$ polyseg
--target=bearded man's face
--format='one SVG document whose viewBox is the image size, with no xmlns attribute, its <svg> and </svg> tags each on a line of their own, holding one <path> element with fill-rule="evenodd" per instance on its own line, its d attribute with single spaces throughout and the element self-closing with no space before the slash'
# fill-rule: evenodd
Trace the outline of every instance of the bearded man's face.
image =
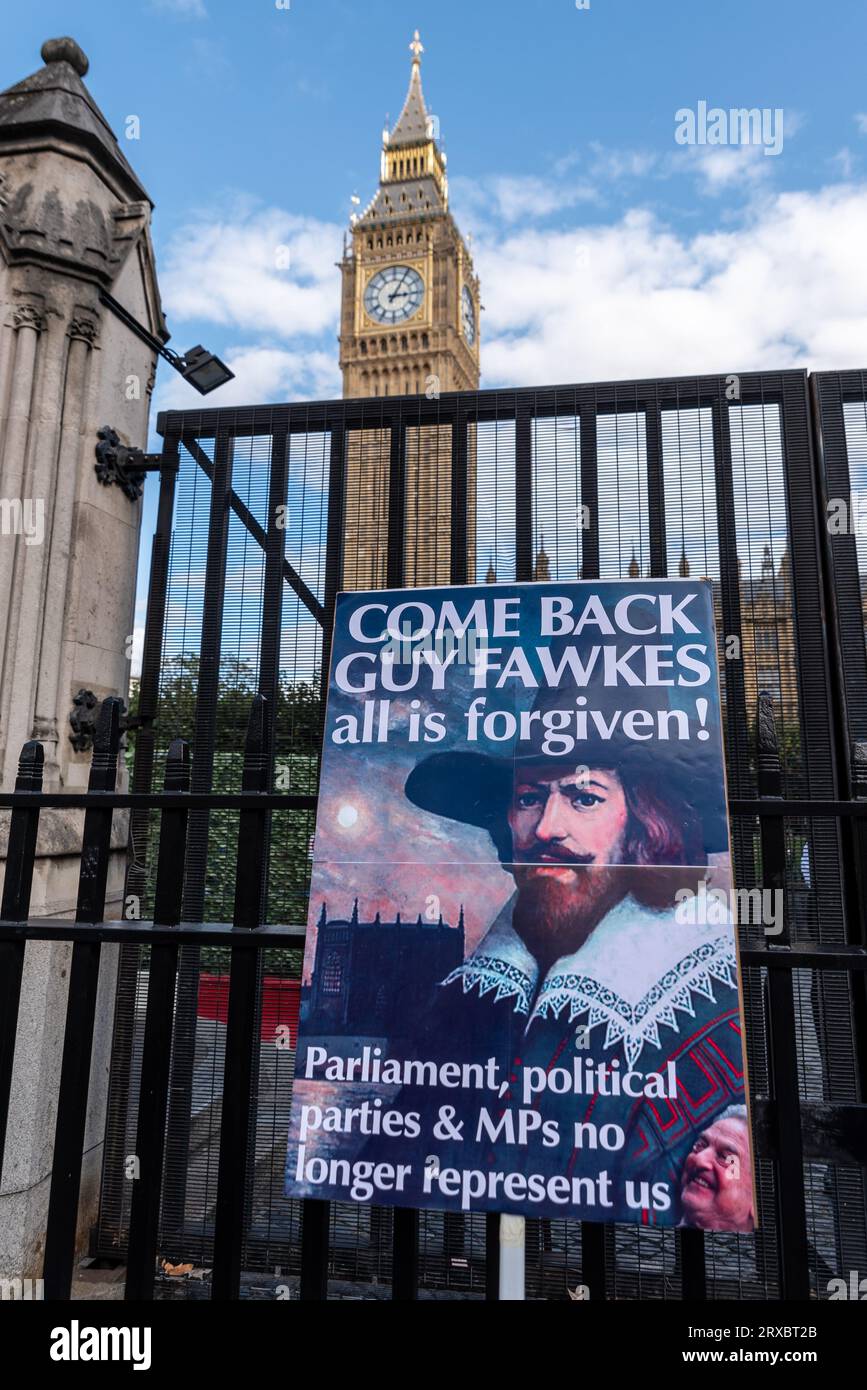
<svg viewBox="0 0 867 1390">
<path fill-rule="evenodd" d="M 513 920 L 516 930 L 541 965 L 577 950 L 601 918 L 625 892 L 618 880 L 616 866 L 622 863 L 628 813 L 623 787 L 615 771 L 582 768 L 551 778 L 551 764 L 517 770 L 508 817 L 512 838 L 513 873 L 519 890 Z"/>
</svg>

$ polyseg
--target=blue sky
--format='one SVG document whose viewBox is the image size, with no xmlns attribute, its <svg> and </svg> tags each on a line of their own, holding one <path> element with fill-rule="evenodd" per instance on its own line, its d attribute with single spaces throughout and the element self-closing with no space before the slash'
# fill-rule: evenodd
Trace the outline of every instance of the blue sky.
<svg viewBox="0 0 867 1390">
<path fill-rule="evenodd" d="M 867 358 L 867 6 L 847 0 L 731 0 L 726 4 L 594 0 L 582 11 L 570 0 L 413 0 L 292 0 L 285 10 L 270 0 L 42 0 L 37 7 L 19 6 L 0 58 L 0 83 L 10 85 L 38 66 L 45 37 L 72 33 L 90 57 L 88 84 L 155 203 L 153 233 L 165 307 L 176 350 L 202 341 L 232 362 L 238 380 L 209 399 L 215 404 L 340 395 L 336 338 L 340 280 L 335 265 L 354 193 L 366 203 L 376 186 L 382 126 L 399 114 L 409 77 L 408 41 L 417 25 L 425 45 L 422 80 L 449 158 L 452 211 L 472 239 L 485 309 L 482 321 L 483 386 L 786 366 L 863 367 Z M 676 111 L 707 106 L 782 109 L 784 144 L 776 157 L 755 146 L 684 146 L 675 142 Z M 168 368 L 160 368 L 154 409 L 199 401 Z M 154 488 L 149 485 L 142 562 L 147 565 Z M 129 115 L 140 117 L 140 139 L 123 138 Z"/>
</svg>

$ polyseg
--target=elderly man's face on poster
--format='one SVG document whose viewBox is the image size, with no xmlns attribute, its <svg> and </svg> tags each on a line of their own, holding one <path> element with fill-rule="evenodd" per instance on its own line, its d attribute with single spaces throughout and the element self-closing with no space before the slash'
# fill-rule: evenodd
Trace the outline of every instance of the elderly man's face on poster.
<svg viewBox="0 0 867 1390">
<path fill-rule="evenodd" d="M 748 1127 L 745 1119 L 735 1116 L 723 1116 L 699 1135 L 684 1164 L 681 1193 L 682 1213 L 688 1225 L 707 1230 L 722 1230 L 746 1233 L 754 1229 L 752 1170 Z"/>
</svg>

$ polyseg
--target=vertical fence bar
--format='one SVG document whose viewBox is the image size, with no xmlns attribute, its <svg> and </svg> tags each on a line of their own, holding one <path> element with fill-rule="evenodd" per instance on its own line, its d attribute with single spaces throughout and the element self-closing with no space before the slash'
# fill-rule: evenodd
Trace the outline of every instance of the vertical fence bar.
<svg viewBox="0 0 867 1390">
<path fill-rule="evenodd" d="M 171 1040 L 178 955 L 178 944 L 154 944 L 151 949 L 136 1139 L 137 1170 L 131 1206 L 125 1298 L 130 1301 L 153 1299 L 163 1167 L 171 1053 Z M 175 927 L 180 921 L 183 891 L 184 859 L 188 812 L 183 808 L 162 811 L 153 923 Z M 168 751 L 164 781 L 165 792 L 188 792 L 190 785 L 190 746 L 183 740 L 174 740 Z"/>
<path fill-rule="evenodd" d="M 600 572 L 599 534 L 600 526 L 598 491 L 597 439 L 597 406 L 595 392 L 591 390 L 580 390 L 577 399 L 580 435 L 581 543 L 581 558 L 580 579 L 598 579 Z M 606 1285 L 605 1228 L 599 1223 L 581 1222 L 582 1281 L 589 1289 L 593 1300 L 604 1298 Z"/>
<path fill-rule="evenodd" d="M 468 583 L 468 518 L 469 495 L 468 421 L 466 413 L 458 403 L 451 418 L 451 536 L 450 581 L 454 586 Z M 476 579 L 474 575 L 469 578 L 469 583 Z"/>
<path fill-rule="evenodd" d="M 324 581 L 324 601 L 325 619 L 322 642 L 322 654 L 320 684 L 321 688 L 323 728 L 328 681 L 336 599 L 342 585 L 345 512 L 346 472 L 346 432 L 342 419 L 330 422 L 330 445 L 328 487 L 328 508 Z"/>
<path fill-rule="evenodd" d="M 742 639 L 736 518 L 735 513 L 732 460 L 728 405 L 719 395 L 712 404 L 712 419 L 716 497 L 719 541 L 721 608 L 724 640 L 737 638 L 738 650 L 742 652 Z M 748 768 L 749 762 L 746 703 L 743 664 L 741 660 L 725 661 L 722 676 L 724 681 L 727 761 L 729 770 L 729 791 L 731 795 L 749 795 Z"/>
<path fill-rule="evenodd" d="M 389 587 L 400 587 L 404 584 L 405 563 L 405 536 L 406 424 L 400 405 L 396 405 L 391 421 L 390 438 L 390 460 L 387 579 Z M 418 1270 L 417 1246 L 418 1242 L 418 1213 L 412 1210 L 396 1208 L 394 1212 L 393 1245 L 392 1296 L 396 1299 L 404 1300 L 416 1298 Z"/>
<path fill-rule="evenodd" d="M 681 1298 L 685 1301 L 705 1301 L 707 1297 L 707 1287 L 704 1232 L 696 1229 L 680 1229 L 675 1232 L 677 1254 L 676 1258 L 681 1277 Z"/>
<path fill-rule="evenodd" d="M 515 457 L 516 576 L 518 582 L 531 580 L 533 576 L 533 516 L 532 439 L 533 415 L 530 401 L 519 395 L 516 406 Z"/>
<path fill-rule="evenodd" d="M 485 1295 L 486 1301 L 499 1301 L 500 1269 L 500 1213 L 487 1213 L 485 1219 Z"/>
<path fill-rule="evenodd" d="M 783 1300 L 807 1300 L 810 1296 L 799 1083 L 794 996 L 791 969 L 769 969 L 767 985 L 769 1001 L 769 1044 L 774 1102 L 773 1113 L 776 1132 L 776 1190 L 781 1290 Z M 772 697 L 766 692 L 759 693 L 757 733 L 758 790 L 760 798 L 781 801 L 782 779 Z M 760 824 L 763 888 L 782 891 L 784 887 L 786 851 L 783 815 L 761 815 Z M 789 950 L 788 923 L 784 921 L 783 930 L 768 950 Z"/>
<path fill-rule="evenodd" d="M 657 578 L 667 576 L 667 558 L 661 417 L 661 413 L 658 401 L 649 399 L 642 402 L 645 418 L 647 476 L 650 558 L 651 576 Z"/>
<path fill-rule="evenodd" d="M 253 1085 L 257 1038 L 258 952 L 251 948 L 235 946 L 232 955 L 225 1056 L 213 1262 L 212 1300 L 239 1299 L 245 1211 L 252 1174 L 250 1128 L 254 1124 Z M 268 811 L 255 809 L 240 812 L 235 896 L 233 925 L 253 930 L 262 924 L 266 904 Z M 270 780 L 269 712 L 267 699 L 257 694 L 253 702 L 246 739 L 242 791 L 268 793 Z"/>
<path fill-rule="evenodd" d="M 389 500 L 388 583 L 390 587 L 400 587 L 404 583 L 405 557 L 406 423 L 402 413 L 393 417 L 391 427 L 391 442 Z M 392 1256 L 392 1298 L 401 1301 L 413 1300 L 417 1297 L 419 1212 L 409 1209 L 394 1208 L 393 1221 Z"/>
<path fill-rule="evenodd" d="M 196 701 L 191 789 L 195 792 L 212 790 L 216 737 L 216 713 L 218 701 L 233 458 L 232 437 L 227 429 L 218 429 L 215 439 L 211 488 L 198 687 Z M 191 1116 L 200 955 L 198 949 L 187 946 L 181 954 L 178 971 L 169 1100 L 168 1139 L 166 1153 L 166 1196 L 163 1206 L 164 1230 L 180 1232 L 184 1229 Z M 186 868 L 182 921 L 201 922 L 204 916 L 209 826 L 208 810 L 190 812 L 187 837 Z"/>
<path fill-rule="evenodd" d="M 403 586 L 405 573 L 406 451 L 406 423 L 402 413 L 392 418 L 389 495 L 388 583 L 391 588 Z M 418 1265 L 417 1249 L 418 1239 L 418 1213 L 412 1210 L 395 1208 L 393 1218 L 392 1257 L 392 1298 L 403 1301 L 415 1299 L 417 1291 Z"/>
<path fill-rule="evenodd" d="M 280 508 L 286 506 L 288 478 L 288 435 L 286 429 L 276 430 L 272 436 L 270 464 L 268 508 L 263 585 L 262 618 L 259 675 L 259 692 L 268 701 L 269 735 L 269 747 L 273 748 L 274 724 L 276 716 L 282 622 L 283 571 L 285 553 L 285 528 L 281 523 Z"/>
<path fill-rule="evenodd" d="M 72 951 L 49 1201 L 44 1261 L 44 1289 L 46 1301 L 69 1300 L 71 1290 L 83 1150 L 87 1117 L 90 1068 L 101 950 L 99 941 L 76 941 Z M 85 813 L 76 914 L 76 922 L 97 923 L 103 919 L 111 845 L 112 809 L 90 805 Z M 110 792 L 115 790 L 122 700 L 111 696 L 102 702 L 96 729 L 88 792 Z"/>
<path fill-rule="evenodd" d="M 390 588 L 401 587 L 404 581 L 405 513 L 405 451 L 406 425 L 399 405 L 395 405 L 390 426 L 390 442 L 387 583 Z"/>
<path fill-rule="evenodd" d="M 858 493 L 853 494 L 844 408 L 844 381 L 848 386 L 845 399 L 859 402 L 867 412 L 867 376 L 862 373 L 827 373 L 814 374 L 810 379 L 809 410 L 812 423 L 813 458 L 817 479 L 817 517 L 822 559 L 825 621 L 823 627 L 830 639 L 828 670 L 834 703 L 836 759 L 839 783 L 844 794 L 856 800 L 867 796 L 867 658 L 855 518 L 850 512 Z M 867 821 L 859 817 L 840 824 L 839 835 L 847 941 L 867 947 Z M 851 973 L 852 1010 L 858 1075 L 862 1095 L 867 1093 L 867 973 Z M 849 528 L 832 526 L 830 521 L 841 501 L 846 505 Z"/>
<path fill-rule="evenodd" d="M 179 440 L 166 440 L 160 474 L 157 520 L 152 546 L 141 672 L 138 694 L 138 715 L 142 722 L 136 734 L 131 787 L 132 792 L 146 793 L 151 791 L 156 737 L 154 727 L 158 706 L 176 484 L 179 466 Z M 146 810 L 132 810 L 129 821 L 130 860 L 124 893 L 144 897 L 147 885 L 147 848 L 150 813 Z"/>
<path fill-rule="evenodd" d="M 589 1289 L 590 1297 L 593 1301 L 603 1301 L 606 1295 L 605 1224 L 585 1221 L 581 1222 L 582 1282 Z"/>
<path fill-rule="evenodd" d="M 24 940 L 0 943 L 0 1178 L 2 1173 L 11 1089 L 20 995 L 25 953 Z M 0 920 L 21 921 L 28 918 L 39 820 L 39 807 L 13 807 L 10 820 Z M 42 789 L 44 752 L 41 742 L 29 741 L 23 745 L 14 791 L 39 793 Z"/>
<path fill-rule="evenodd" d="M 848 903 L 849 940 L 867 948 L 867 818 L 853 818 L 854 822 L 848 834 L 853 850 Z M 863 1095 L 867 1090 L 867 972 L 852 972 L 853 1017 L 859 1077 Z M 867 799 L 867 740 L 858 740 L 854 742 L 851 769 L 850 794 L 853 799 Z"/>
<path fill-rule="evenodd" d="M 591 391 L 580 391 L 578 398 L 580 441 L 581 524 L 581 579 L 599 578 L 599 522 L 597 443 L 597 419 L 595 393 Z M 589 522 L 589 526 L 584 525 L 585 517 Z"/>
<path fill-rule="evenodd" d="M 314 1199 L 305 1199 L 302 1204 L 302 1221 L 300 1301 L 324 1301 L 327 1297 L 328 1254 L 329 1246 L 330 1203 Z"/>
<path fill-rule="evenodd" d="M 419 1213 L 416 1209 L 394 1207 L 392 1294 L 393 1301 L 415 1301 L 418 1295 L 419 1261 L 418 1249 L 419 1237 Z"/>
<path fill-rule="evenodd" d="M 158 709 L 176 487 L 179 468 L 179 442 L 177 437 L 165 438 L 160 474 L 157 519 L 152 545 L 141 671 L 138 695 L 138 716 L 141 722 L 135 733 L 134 755 L 130 786 L 134 793 L 150 793 L 152 786 L 156 736 L 154 725 Z M 120 946 L 109 1080 L 109 1121 L 106 1125 L 102 1170 L 101 1209 L 122 1209 L 123 1201 L 126 1115 L 131 1090 L 135 1020 L 124 1006 L 128 992 L 134 997 L 142 947 Z M 151 812 L 135 809 L 130 812 L 128 861 L 124 899 L 131 895 L 143 901 L 148 887 L 147 862 Z M 117 1108 L 125 1116 L 112 1124 L 111 1117 Z"/>
<path fill-rule="evenodd" d="M 209 523 L 194 738 L 194 758 L 191 785 L 193 792 L 211 790 L 216 739 L 216 712 L 219 693 L 222 630 L 224 608 L 233 456 L 232 437 L 226 429 L 216 434 Z M 209 816 L 207 810 L 191 812 L 188 834 L 187 873 L 184 896 L 183 921 L 201 922 L 204 916 Z"/>
</svg>

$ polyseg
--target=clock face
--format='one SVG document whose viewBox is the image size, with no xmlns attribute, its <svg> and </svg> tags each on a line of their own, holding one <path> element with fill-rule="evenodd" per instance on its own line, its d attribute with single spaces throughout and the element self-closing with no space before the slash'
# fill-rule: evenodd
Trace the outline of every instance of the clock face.
<svg viewBox="0 0 867 1390">
<path fill-rule="evenodd" d="M 475 310 L 472 296 L 469 288 L 465 285 L 462 291 L 462 324 L 465 338 L 469 346 L 473 346 L 476 335 L 476 327 Z"/>
<path fill-rule="evenodd" d="M 424 281 L 414 268 L 404 265 L 395 265 L 377 272 L 368 282 L 364 295 L 364 308 L 369 317 L 378 324 L 393 325 L 407 320 L 417 313 L 422 304 L 424 296 Z"/>
</svg>

